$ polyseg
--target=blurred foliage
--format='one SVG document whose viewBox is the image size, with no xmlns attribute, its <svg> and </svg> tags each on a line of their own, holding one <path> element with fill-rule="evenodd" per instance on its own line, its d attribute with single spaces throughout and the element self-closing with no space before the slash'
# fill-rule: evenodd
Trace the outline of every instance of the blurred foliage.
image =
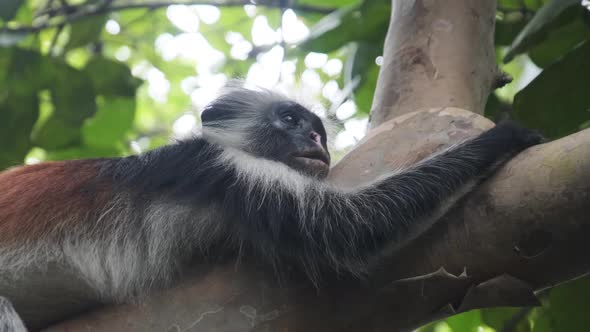
<svg viewBox="0 0 590 332">
<path fill-rule="evenodd" d="M 327 0 L 261 1 L 264 5 L 237 5 L 229 0 L 227 6 L 189 6 L 190 1 L 175 1 L 186 5 L 164 7 L 149 1 L 113 0 L 0 0 L 0 169 L 25 162 L 30 163 L 47 160 L 126 155 L 165 144 L 172 134 L 180 135 L 198 125 L 198 113 L 215 92 L 215 88 L 231 78 L 243 78 L 297 92 L 323 105 L 328 117 L 337 118 L 342 132 L 348 132 L 348 146 L 360 138 L 358 129 L 366 123 L 379 70 L 379 63 L 390 12 L 390 0 Z M 499 0 L 495 39 L 498 64 L 516 80 L 492 95 L 486 108 L 486 116 L 496 120 L 511 116 L 552 138 L 568 135 L 590 124 L 590 1 L 570 0 Z M 543 308 L 498 308 L 470 311 L 424 327 L 420 331 L 535 331 L 585 331 L 590 329 L 590 316 L 584 314 L 590 309 L 590 281 L 583 279 L 552 289 L 543 299 Z M 291 8 L 280 8 L 281 3 L 288 3 Z"/>
</svg>

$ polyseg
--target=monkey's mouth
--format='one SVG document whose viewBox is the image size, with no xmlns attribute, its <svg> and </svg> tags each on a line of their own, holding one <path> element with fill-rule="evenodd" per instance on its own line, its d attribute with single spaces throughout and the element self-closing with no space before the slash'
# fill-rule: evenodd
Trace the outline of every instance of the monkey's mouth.
<svg viewBox="0 0 590 332">
<path fill-rule="evenodd" d="M 312 151 L 306 151 L 298 154 L 293 157 L 298 160 L 303 162 L 307 164 L 319 164 L 316 166 L 323 167 L 329 167 L 330 163 L 330 156 L 326 152 L 318 150 L 314 150 Z"/>
</svg>

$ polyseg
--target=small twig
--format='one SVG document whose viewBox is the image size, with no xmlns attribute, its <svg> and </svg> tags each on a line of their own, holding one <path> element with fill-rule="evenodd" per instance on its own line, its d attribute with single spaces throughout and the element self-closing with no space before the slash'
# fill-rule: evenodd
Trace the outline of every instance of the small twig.
<svg viewBox="0 0 590 332">
<path fill-rule="evenodd" d="M 63 24 L 58 26 L 55 33 L 52 38 L 52 39 L 48 52 L 49 55 L 54 55 L 55 46 L 56 46 L 58 39 L 65 25 Z"/>
<path fill-rule="evenodd" d="M 498 71 L 493 80 L 492 87 L 493 89 L 497 89 L 502 87 L 512 82 L 513 78 L 507 73 L 506 72 Z"/>
<path fill-rule="evenodd" d="M 344 86 L 340 95 L 338 99 L 333 102 L 329 110 L 328 109 L 328 114 L 335 114 L 338 108 L 352 96 L 354 91 L 359 85 L 361 80 L 360 75 L 357 75 L 349 82 Z"/>
</svg>

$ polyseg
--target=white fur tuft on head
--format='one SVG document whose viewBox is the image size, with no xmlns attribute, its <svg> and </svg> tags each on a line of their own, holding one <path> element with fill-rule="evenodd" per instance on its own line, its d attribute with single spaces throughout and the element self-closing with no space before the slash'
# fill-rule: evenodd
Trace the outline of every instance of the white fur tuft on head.
<svg viewBox="0 0 590 332">
<path fill-rule="evenodd" d="M 247 135 L 254 126 L 259 123 L 262 110 L 274 103 L 289 100 L 285 96 L 267 89 L 255 87 L 232 81 L 221 91 L 221 95 L 208 105 L 201 114 L 202 120 L 202 136 L 206 139 L 219 144 L 240 149 L 243 149 L 244 145 L 248 144 Z"/>
<path fill-rule="evenodd" d="M 230 81 L 221 91 L 221 95 L 208 105 L 201 114 L 202 120 L 202 127 L 201 136 L 208 140 L 222 145 L 239 149 L 243 149 L 249 142 L 247 136 L 255 125 L 259 124 L 264 113 L 260 111 L 266 109 L 274 103 L 292 101 L 291 99 L 280 93 L 240 81 Z M 324 126 L 326 125 L 325 119 L 322 119 Z"/>
</svg>

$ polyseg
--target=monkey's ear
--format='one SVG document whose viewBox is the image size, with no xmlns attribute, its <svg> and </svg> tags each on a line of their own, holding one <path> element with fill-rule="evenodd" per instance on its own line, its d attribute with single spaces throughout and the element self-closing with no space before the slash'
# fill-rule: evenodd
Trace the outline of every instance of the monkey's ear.
<svg viewBox="0 0 590 332">
<path fill-rule="evenodd" d="M 201 119 L 203 124 L 212 123 L 217 123 L 222 122 L 231 118 L 232 118 L 232 112 L 228 111 L 228 107 L 224 107 L 223 103 L 218 102 L 214 102 L 206 107 L 201 114 Z"/>
<path fill-rule="evenodd" d="M 201 120 L 204 124 L 205 123 L 213 121 L 216 121 L 216 117 L 219 116 L 214 113 L 216 113 L 214 109 L 211 105 L 208 105 L 203 111 L 201 114 Z"/>
</svg>

